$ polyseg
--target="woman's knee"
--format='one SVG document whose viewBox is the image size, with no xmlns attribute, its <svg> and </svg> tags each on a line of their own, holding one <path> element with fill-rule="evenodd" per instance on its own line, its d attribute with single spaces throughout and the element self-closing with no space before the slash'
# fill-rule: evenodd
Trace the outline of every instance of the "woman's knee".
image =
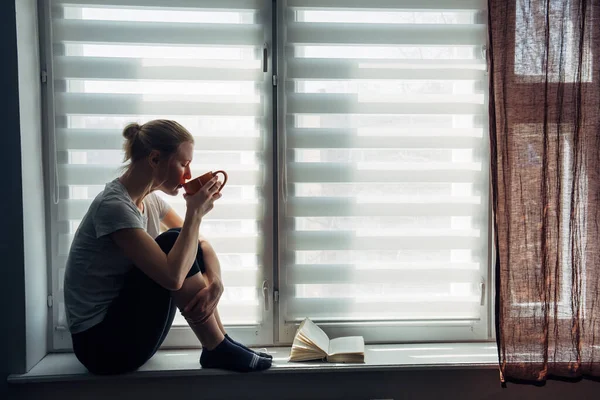
<svg viewBox="0 0 600 400">
<path fill-rule="evenodd" d="M 196 262 L 198 266 L 201 273 L 204 274 L 206 273 L 206 267 L 204 257 L 204 252 L 203 245 L 204 247 L 206 242 L 200 242 L 198 246 L 198 250 L 196 258 Z"/>
<path fill-rule="evenodd" d="M 167 253 L 171 250 L 175 243 L 180 233 L 181 228 L 172 228 L 160 234 L 155 240 L 159 245 L 163 252 Z"/>
<path fill-rule="evenodd" d="M 171 251 L 180 233 L 181 228 L 172 228 L 162 233 L 155 239 L 158 244 L 163 251 L 167 254 Z M 188 278 L 200 272 L 204 274 L 206 271 L 203 254 L 202 246 L 199 243 L 196 257 L 196 261 L 194 263 L 191 267 L 190 270 L 186 276 Z"/>
</svg>

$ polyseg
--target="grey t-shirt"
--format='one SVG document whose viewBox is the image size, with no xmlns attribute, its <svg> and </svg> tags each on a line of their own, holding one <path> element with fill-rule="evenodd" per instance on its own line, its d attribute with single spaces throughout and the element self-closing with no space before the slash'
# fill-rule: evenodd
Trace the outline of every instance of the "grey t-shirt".
<svg viewBox="0 0 600 400">
<path fill-rule="evenodd" d="M 133 266 L 131 261 L 114 242 L 109 235 L 118 230 L 128 228 L 142 228 L 155 239 L 160 233 L 160 223 L 170 209 L 169 205 L 154 193 L 149 194 L 143 201 L 143 213 L 139 210 L 120 181 L 116 179 L 106 184 L 104 189 L 93 201 L 76 232 L 70 250 L 65 271 L 64 290 L 66 315 L 70 333 L 78 333 L 93 327 L 104 319 L 109 306 L 119 293 L 122 287 L 125 275 Z"/>
</svg>

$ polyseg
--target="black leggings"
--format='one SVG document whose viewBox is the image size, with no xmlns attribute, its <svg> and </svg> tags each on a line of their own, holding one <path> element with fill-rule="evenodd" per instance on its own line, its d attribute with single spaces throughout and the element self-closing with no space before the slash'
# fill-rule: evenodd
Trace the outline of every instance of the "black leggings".
<svg viewBox="0 0 600 400">
<path fill-rule="evenodd" d="M 167 336 L 176 313 L 176 307 L 169 291 L 151 279 L 138 268 L 134 266 L 126 276 L 124 285 L 119 295 L 111 304 L 103 321 L 89 329 L 80 333 L 72 334 L 73 350 L 78 359 L 92 374 L 117 374 L 136 370 L 153 356 Z M 171 250 L 181 229 L 171 229 L 157 237 L 156 241 L 166 254 Z M 186 277 L 192 276 L 200 272 L 205 272 L 202 250 L 198 245 L 197 258 Z"/>
</svg>

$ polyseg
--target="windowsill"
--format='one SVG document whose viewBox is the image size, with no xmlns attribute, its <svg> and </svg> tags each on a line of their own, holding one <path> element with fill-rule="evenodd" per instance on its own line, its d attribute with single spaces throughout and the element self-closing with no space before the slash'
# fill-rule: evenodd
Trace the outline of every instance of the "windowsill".
<svg viewBox="0 0 600 400">
<path fill-rule="evenodd" d="M 290 347 L 269 347 L 267 352 L 273 355 L 273 366 L 268 370 L 258 373 L 267 374 L 313 372 L 335 372 L 365 370 L 372 371 L 402 369 L 432 369 L 497 368 L 498 362 L 496 346 L 492 341 L 484 343 L 449 343 L 427 344 L 377 345 L 366 345 L 365 364 L 337 364 L 322 362 L 288 362 Z M 49 354 L 43 359 L 28 373 L 20 375 L 9 375 L 8 382 L 17 384 L 22 383 L 69 382 L 86 380 L 170 377 L 235 374 L 228 371 L 213 369 L 202 369 L 198 361 L 201 349 L 182 349 L 180 350 L 161 350 L 136 372 L 115 376 L 96 376 L 89 374 L 72 353 L 57 353 Z"/>
</svg>

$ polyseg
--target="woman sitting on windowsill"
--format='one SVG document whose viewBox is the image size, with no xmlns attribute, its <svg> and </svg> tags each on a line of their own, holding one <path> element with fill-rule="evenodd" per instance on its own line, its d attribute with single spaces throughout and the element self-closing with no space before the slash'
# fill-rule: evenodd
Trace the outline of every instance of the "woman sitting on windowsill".
<svg viewBox="0 0 600 400">
<path fill-rule="evenodd" d="M 67 261 L 64 289 L 67 318 L 75 355 L 93 374 L 116 374 L 135 370 L 152 357 L 166 337 L 178 307 L 203 346 L 200 363 L 205 368 L 221 368 L 243 372 L 268 369 L 271 365 L 271 356 L 253 351 L 231 339 L 225 332 L 216 307 L 223 290 L 218 259 L 210 244 L 199 236 L 199 229 L 203 216 L 209 212 L 220 197 L 220 183 L 215 176 L 194 195 L 184 195 L 187 209 L 184 220 L 153 192 L 159 190 L 170 195 L 176 195 L 184 182 L 191 178 L 190 165 L 193 155 L 194 141 L 192 135 L 176 121 L 154 120 L 143 125 L 131 124 L 125 128 L 125 161 L 131 161 L 122 176 L 106 184 L 104 189 L 94 200 L 76 232 Z M 160 235 L 160 222 L 170 229 Z"/>
</svg>

